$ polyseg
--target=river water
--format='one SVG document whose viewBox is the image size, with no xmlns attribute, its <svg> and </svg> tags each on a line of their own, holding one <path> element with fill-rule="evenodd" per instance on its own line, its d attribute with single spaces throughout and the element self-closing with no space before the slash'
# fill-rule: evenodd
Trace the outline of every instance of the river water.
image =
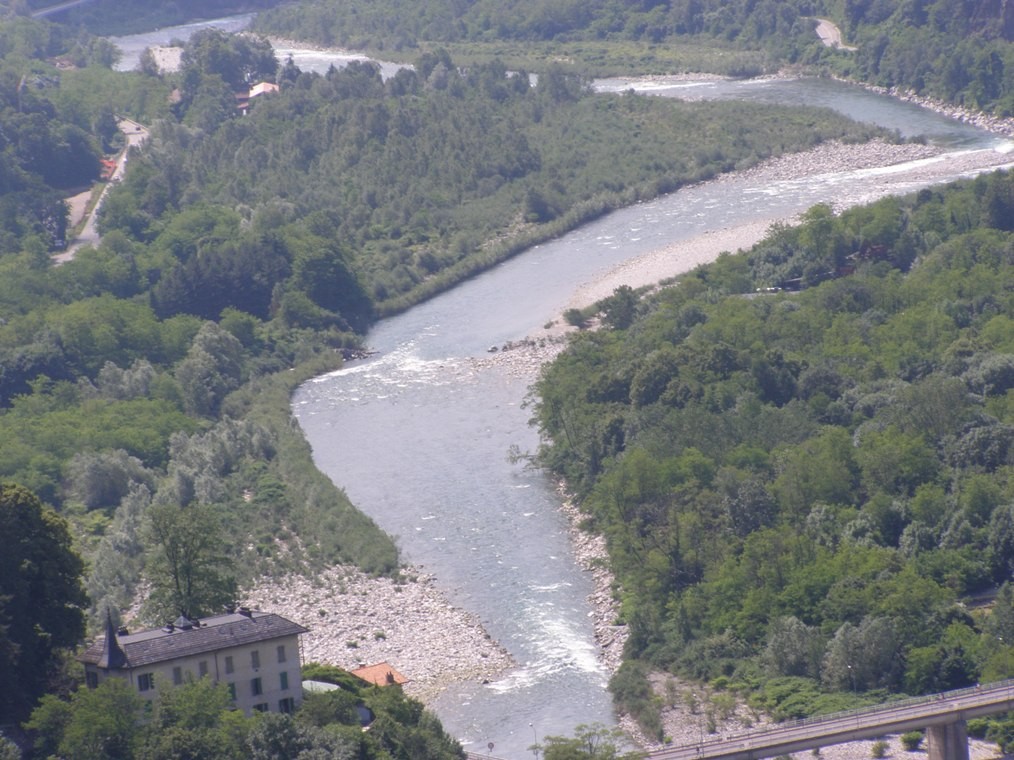
<svg viewBox="0 0 1014 760">
<path fill-rule="evenodd" d="M 700 185 L 618 211 L 519 256 L 399 316 L 380 322 L 366 338 L 378 356 L 305 384 L 294 397 L 293 409 L 312 447 L 317 465 L 348 493 L 354 503 L 396 538 L 405 560 L 430 572 L 453 603 L 475 614 L 514 657 L 519 667 L 492 684 L 468 683 L 449 689 L 432 705 L 447 729 L 471 750 L 507 758 L 528 757 L 532 743 L 547 735 L 571 735 L 578 724 L 614 724 L 606 674 L 597 659 L 589 607 L 590 579 L 576 565 L 552 480 L 507 459 L 510 446 L 532 451 L 538 444 L 523 404 L 528 382 L 496 367 L 476 369 L 475 358 L 485 356 L 488 347 L 538 333 L 547 320 L 560 313 L 576 289 L 622 263 L 673 242 L 752 221 L 786 218 L 820 202 L 860 202 L 891 192 L 908 192 L 922 185 L 894 167 L 836 173 L 762 184 L 747 177 Z M 599 81 L 602 91 L 640 90 L 667 97 L 725 98 L 825 105 L 912 136 L 921 134 L 953 151 L 1008 147 L 995 137 L 915 106 L 832 81 L 802 79 L 731 82 Z M 179 30 L 162 30 L 159 39 L 179 36 Z M 314 52 L 316 63 L 324 66 L 324 53 Z M 162 43 L 142 34 L 145 45 Z M 326 62 L 340 65 L 347 55 Z"/>
</svg>

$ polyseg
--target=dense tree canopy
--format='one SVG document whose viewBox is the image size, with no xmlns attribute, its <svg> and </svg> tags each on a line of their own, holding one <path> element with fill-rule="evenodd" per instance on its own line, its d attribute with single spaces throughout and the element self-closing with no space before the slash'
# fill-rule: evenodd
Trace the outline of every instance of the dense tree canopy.
<svg viewBox="0 0 1014 760">
<path fill-rule="evenodd" d="M 538 382 L 538 421 L 550 440 L 539 459 L 568 480 L 596 527 L 605 533 L 623 591 L 623 613 L 632 633 L 627 656 L 698 677 L 733 677 L 755 686 L 785 678 L 808 679 L 828 690 L 922 692 L 962 686 L 1006 675 L 1000 657 L 1011 645 L 991 632 L 995 623 L 954 604 L 963 597 L 1010 583 L 1014 459 L 1011 366 L 1011 232 L 993 226 L 989 198 L 1006 198 L 1013 180 L 1001 172 L 953 187 L 833 214 L 817 206 L 799 227 L 778 229 L 749 253 L 724 257 L 637 305 L 631 323 L 580 334 Z M 827 703 L 814 697 L 778 711 L 812 711 Z M 1009 585 L 994 608 L 999 620 L 1009 615 Z M 803 278 L 802 292 L 778 292 L 778 285 Z"/>
<path fill-rule="evenodd" d="M 203 64 L 179 107 L 183 124 L 163 123 L 153 130 L 150 144 L 103 208 L 102 227 L 149 246 L 158 255 L 146 264 L 153 305 L 162 317 L 185 312 L 211 318 L 228 306 L 263 317 L 277 314 L 294 326 L 361 330 L 375 314 L 406 306 L 538 240 L 627 201 L 665 191 L 796 148 L 831 138 L 858 139 L 870 133 L 827 112 L 724 103 L 680 103 L 640 97 L 592 95 L 580 80 L 556 68 L 541 73 L 534 88 L 525 72 L 511 73 L 499 61 L 459 70 L 444 52 L 421 57 L 417 71 L 405 69 L 385 82 L 374 65 L 356 63 L 322 76 L 298 73 L 276 93 L 255 98 L 247 117 L 220 114 L 198 125 L 191 117 L 210 81 L 218 93 L 222 77 Z M 731 131 L 739 136 L 731 143 L 722 136 Z"/>
<path fill-rule="evenodd" d="M 43 505 L 35 495 L 21 485 L 0 482 L 0 533 L 4 541 L 4 549 L 0 554 L 0 672 L 6 685 L 0 701 L 0 723 L 9 724 L 25 718 L 40 696 L 52 687 L 50 680 L 56 673 L 61 652 L 76 647 L 84 632 L 84 609 L 87 602 L 82 585 L 83 563 L 72 547 L 70 534 L 65 521 Z"/>
<path fill-rule="evenodd" d="M 155 620 L 170 621 L 180 616 L 190 619 L 204 617 L 235 603 L 237 591 L 223 547 L 224 539 L 220 517 L 206 505 L 196 503 L 181 507 L 175 504 L 156 504 L 147 513 L 147 532 L 150 545 L 148 567 L 151 591 L 146 601 L 148 618 Z"/>
<path fill-rule="evenodd" d="M 664 61 L 670 47 L 684 45 L 724 49 L 724 60 L 702 52 L 692 65 L 718 67 L 721 73 L 754 74 L 792 64 L 817 65 L 872 84 L 901 87 L 950 102 L 1009 115 L 1014 111 L 1014 15 L 1006 5 L 982 0 L 936 0 L 932 2 L 872 2 L 868 0 L 766 0 L 762 2 L 727 2 L 723 0 L 673 0 L 669 2 L 618 3 L 614 0 L 525 2 L 431 0 L 421 8 L 408 9 L 406 0 L 366 1 L 305 0 L 261 14 L 255 23 L 266 32 L 338 46 L 400 51 L 451 43 L 477 45 L 510 41 L 565 46 L 581 65 L 600 68 L 603 45 L 621 46 L 636 43 L 637 54 L 617 55 L 614 74 L 649 55 Z M 841 25 L 847 50 L 824 48 L 814 32 L 818 17 L 832 18 Z M 728 51 L 764 51 L 748 60 Z"/>
</svg>

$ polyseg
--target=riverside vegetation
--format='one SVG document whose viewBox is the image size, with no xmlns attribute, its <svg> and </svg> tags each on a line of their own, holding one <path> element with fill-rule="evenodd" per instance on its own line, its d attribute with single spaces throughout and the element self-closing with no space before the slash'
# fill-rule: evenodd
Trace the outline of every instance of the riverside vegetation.
<svg viewBox="0 0 1014 760">
<path fill-rule="evenodd" d="M 161 75 L 146 61 L 139 72 L 117 73 L 108 68 L 115 57 L 105 44 L 49 23 L 13 17 L 3 23 L 3 118 L 39 127 L 4 131 L 9 187 L 0 256 L 0 477 L 25 485 L 66 519 L 84 560 L 92 621 L 106 609 L 125 610 L 146 583 L 141 619 L 158 623 L 180 610 L 203 615 L 259 575 L 302 572 L 346 562 L 369 573 L 399 575 L 396 547 L 317 470 L 287 408 L 295 385 L 338 365 L 376 315 L 408 305 L 529 244 L 617 205 L 830 138 L 860 140 L 877 133 L 825 111 L 715 105 L 682 105 L 629 96 L 598 98 L 575 77 L 548 70 L 534 87 L 496 62 L 462 72 L 444 55 L 431 55 L 387 83 L 367 64 L 318 77 L 275 62 L 264 40 L 205 32 L 188 43 L 179 75 Z M 111 190 L 101 215 L 102 243 L 54 269 L 47 253 L 71 233 L 46 220 L 63 218 L 58 198 L 75 190 L 89 174 L 59 175 L 71 137 L 80 137 L 87 168 L 122 139 L 113 128 L 119 114 L 152 124 L 148 147 L 131 155 L 127 179 Z M 249 78 L 277 78 L 281 90 L 238 117 L 233 90 Z M 171 563 L 172 549 L 184 543 L 198 559 L 185 567 Z M 3 721 L 24 718 L 34 702 L 27 697 Z M 193 591 L 181 598 L 173 580 L 211 580 L 182 584 Z M 54 688 L 65 693 L 74 685 L 70 674 Z M 53 66 L 57 56 L 80 67 Z"/>
<path fill-rule="evenodd" d="M 605 326 L 581 333 L 545 371 L 534 389 L 535 415 L 548 442 L 537 458 L 572 487 L 591 527 L 605 535 L 629 634 L 625 661 L 610 686 L 618 702 L 658 737 L 658 702 L 646 684 L 649 669 L 669 671 L 736 694 L 777 717 L 798 717 L 905 694 L 929 693 L 1007 677 L 1014 631 L 1014 587 L 1009 582 L 1014 554 L 1014 394 L 1014 326 L 1010 296 L 1014 179 L 1003 173 L 835 214 L 826 207 L 813 207 L 798 227 L 779 227 L 749 252 L 725 256 L 641 301 L 628 287 L 593 306 Z M 978 722 L 974 729 L 1005 745 L 1011 741 L 1009 721 Z"/>
<path fill-rule="evenodd" d="M 632 96 L 594 97 L 576 79 L 550 71 L 534 89 L 496 64 L 460 73 L 449 60 L 431 59 L 385 83 L 372 66 L 360 65 L 321 76 L 280 68 L 281 92 L 237 119 L 230 84 L 247 75 L 267 75 L 265 45 L 212 32 L 194 37 L 176 83 L 148 73 L 88 69 L 61 75 L 59 87 L 31 93 L 39 108 L 87 119 L 99 106 L 71 108 L 91 85 L 109 110 L 137 113 L 179 83 L 183 98 L 154 125 L 147 149 L 131 158 L 131 171 L 102 207 L 103 244 L 54 270 L 38 250 L 46 229 L 24 218 L 11 228 L 3 260 L 0 401 L 5 406 L 0 473 L 23 483 L 76 521 L 88 554 L 127 531 L 118 508 L 125 498 L 212 503 L 232 519 L 231 552 L 253 573 L 265 562 L 297 562 L 308 556 L 356 563 L 369 572 L 393 572 L 397 563 L 392 544 L 372 530 L 314 524 L 340 513 L 365 526 L 338 493 L 324 497 L 305 450 L 289 456 L 286 392 L 302 379 L 335 364 L 377 314 L 400 308 L 536 240 L 617 204 L 829 138 L 865 139 L 872 131 L 820 110 L 670 103 Z M 278 524 L 304 539 L 283 552 L 277 550 Z"/>
<path fill-rule="evenodd" d="M 262 11 L 254 22 L 258 31 L 322 45 L 372 51 L 394 60 L 412 61 L 422 53 L 444 45 L 457 60 L 472 63 L 498 57 L 512 68 L 544 68 L 551 60 L 590 76 L 705 71 L 741 77 L 775 72 L 787 66 L 802 66 L 879 86 L 912 91 L 917 95 L 1003 116 L 1014 116 L 1014 16 L 1004 6 L 982 0 L 942 0 L 910 2 L 859 0 L 734 0 L 676 0 L 621 3 L 610 0 L 529 2 L 482 0 L 430 0 L 422 6 L 402 0 L 305 0 L 286 4 L 249 0 L 242 7 Z M 201 15 L 221 15 L 236 10 L 237 2 L 183 0 L 154 9 L 142 0 L 98 0 L 71 12 L 67 20 L 109 33 L 126 22 L 166 24 Z M 821 44 L 814 31 L 818 16 L 834 20 L 841 28 L 847 49 L 833 49 Z M 29 5 L 45 5 L 48 0 L 30 0 Z"/>
<path fill-rule="evenodd" d="M 531 66 L 532 60 L 562 60 L 582 71 L 602 75 L 708 71 L 736 76 L 773 73 L 787 66 L 804 66 L 884 87 L 895 87 L 965 107 L 1008 116 L 1014 114 L 1014 13 L 984 0 L 944 0 L 908 2 L 873 2 L 869 0 L 679 0 L 620 3 L 613 0 L 525 2 L 434 0 L 418 11 L 406 12 L 402 0 L 331 2 L 327 0 L 305 0 L 268 11 L 257 18 L 257 27 L 267 32 L 332 45 L 378 50 L 391 57 L 440 44 L 463 56 L 501 55 L 511 66 Z M 814 34 L 818 16 L 833 19 L 842 29 L 848 50 L 827 48 Z"/>
<path fill-rule="evenodd" d="M 255 576 L 349 562 L 373 574 L 398 574 L 397 549 L 312 466 L 308 448 L 289 420 L 288 396 L 297 383 L 336 366 L 375 317 L 407 306 L 525 247 L 614 207 L 829 139 L 863 140 L 876 133 L 824 111 L 746 105 L 661 102 L 632 95 L 592 96 L 579 77 L 557 65 L 540 70 L 536 87 L 497 60 L 459 70 L 447 53 L 434 48 L 418 55 L 418 67 L 384 82 L 369 64 L 317 77 L 275 62 L 265 41 L 205 32 L 188 44 L 181 73 L 163 76 L 147 60 L 138 72 L 114 73 L 110 46 L 63 26 L 11 16 L 0 25 L 5 188 L 0 247 L 0 475 L 26 485 L 68 520 L 89 568 L 86 583 L 94 611 L 125 608 L 145 578 L 155 584 L 146 616 L 158 623 L 172 606 L 197 614 Z M 68 234 L 58 198 L 97 173 L 99 155 L 117 145 L 116 114 L 152 124 L 152 139 L 103 209 L 103 243 L 53 270 L 47 253 Z M 225 549 L 226 566 L 209 565 L 221 582 L 186 600 L 162 593 L 164 551 L 149 526 L 162 515 L 177 536 Z M 256 102 L 246 119 L 235 115 L 233 88 L 258 77 L 276 78 L 282 91 Z M 84 68 L 62 70 L 51 65 L 57 55 Z"/>
</svg>

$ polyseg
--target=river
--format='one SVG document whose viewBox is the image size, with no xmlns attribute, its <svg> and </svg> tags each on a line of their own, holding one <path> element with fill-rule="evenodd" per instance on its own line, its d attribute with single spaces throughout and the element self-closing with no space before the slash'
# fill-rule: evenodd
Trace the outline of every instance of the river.
<svg viewBox="0 0 1014 760">
<path fill-rule="evenodd" d="M 673 242 L 754 221 L 787 218 L 819 202 L 852 203 L 921 187 L 928 179 L 893 168 L 838 171 L 772 182 L 742 177 L 692 187 L 608 215 L 547 244 L 540 245 L 403 314 L 380 322 L 366 338 L 379 355 L 305 384 L 294 397 L 293 409 L 313 448 L 316 464 L 347 492 L 354 503 L 396 538 L 405 560 L 430 572 L 453 603 L 477 615 L 520 665 L 494 684 L 465 683 L 445 691 L 432 705 L 446 728 L 471 750 L 513 759 L 528 756 L 531 744 L 549 734 L 570 736 L 578 724 L 614 724 L 606 674 L 597 658 L 588 602 L 591 580 L 577 567 L 553 482 L 543 474 L 507 460 L 511 445 L 530 452 L 538 445 L 524 405 L 528 381 L 496 366 L 478 370 L 474 358 L 485 356 L 488 347 L 540 333 L 546 321 L 561 312 L 576 289 L 618 265 Z M 716 82 L 602 80 L 596 85 L 605 92 L 635 88 L 661 96 L 755 99 L 831 106 L 860 120 L 876 122 L 909 136 L 923 135 L 955 152 L 1009 147 L 996 137 L 918 107 L 837 82 L 798 79 Z"/>
</svg>

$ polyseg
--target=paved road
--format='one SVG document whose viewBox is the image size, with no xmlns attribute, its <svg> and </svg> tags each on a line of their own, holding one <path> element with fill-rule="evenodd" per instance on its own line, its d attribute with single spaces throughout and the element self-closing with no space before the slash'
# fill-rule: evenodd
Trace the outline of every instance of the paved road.
<svg viewBox="0 0 1014 760">
<path fill-rule="evenodd" d="M 138 146 L 148 138 L 150 132 L 144 126 L 132 120 L 123 118 L 119 121 L 118 126 L 126 137 L 126 146 L 116 158 L 117 165 L 110 180 L 103 189 L 102 193 L 91 212 L 88 216 L 81 231 L 64 252 L 52 256 L 53 264 L 61 264 L 73 259 L 77 251 L 85 245 L 97 246 L 100 240 L 96 225 L 97 214 L 111 186 L 122 179 L 125 174 L 129 151 L 132 147 Z"/>
<path fill-rule="evenodd" d="M 710 740 L 699 745 L 668 749 L 649 755 L 659 760 L 734 760 L 766 758 L 836 744 L 873 738 L 1005 712 L 1014 709 L 1014 679 L 995 684 L 895 702 L 864 709 L 781 724 L 774 728 Z"/>
</svg>

